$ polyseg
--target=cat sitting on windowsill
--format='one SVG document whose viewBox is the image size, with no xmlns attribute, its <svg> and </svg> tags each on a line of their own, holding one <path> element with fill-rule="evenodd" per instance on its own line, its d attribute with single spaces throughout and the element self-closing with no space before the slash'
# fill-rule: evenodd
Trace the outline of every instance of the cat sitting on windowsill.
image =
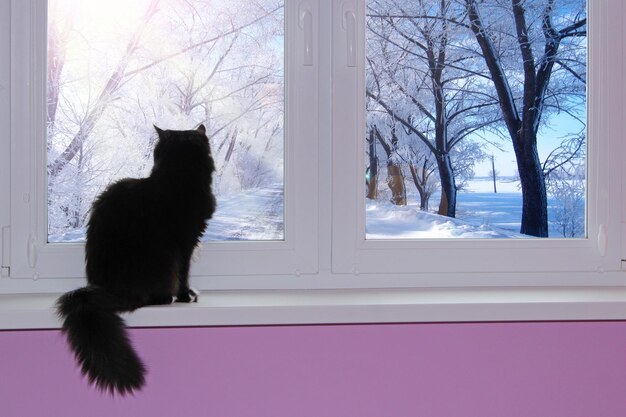
<svg viewBox="0 0 626 417">
<path fill-rule="evenodd" d="M 196 130 L 181 131 L 157 129 L 158 141 L 154 150 L 154 165 L 149 177 L 140 179 L 126 178 L 110 185 L 94 202 L 87 229 L 85 250 L 87 286 L 65 294 L 57 300 L 57 312 L 63 320 L 63 330 L 82 370 L 92 384 L 104 391 L 125 395 L 141 388 L 145 382 L 146 368 L 132 347 L 124 323 L 117 313 L 135 310 L 143 306 L 197 301 L 197 292 L 189 287 L 188 276 L 191 257 L 217 205 L 211 189 L 212 177 L 215 168 L 204 126 L 200 125 Z"/>
</svg>

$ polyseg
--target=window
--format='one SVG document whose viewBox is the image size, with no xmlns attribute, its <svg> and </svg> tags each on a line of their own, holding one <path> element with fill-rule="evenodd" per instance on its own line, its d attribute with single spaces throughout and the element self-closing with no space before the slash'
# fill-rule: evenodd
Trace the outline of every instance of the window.
<svg viewBox="0 0 626 417">
<path fill-rule="evenodd" d="M 217 319 L 210 324 L 369 321 L 624 318 L 623 259 L 624 216 L 623 127 L 623 38 L 620 33 L 626 10 L 623 4 L 597 0 L 588 4 L 586 95 L 576 83 L 578 102 L 572 98 L 570 114 L 586 121 L 584 152 L 575 162 L 584 168 L 584 232 L 574 238 L 446 239 L 435 237 L 400 239 L 396 236 L 368 236 L 367 174 L 369 163 L 373 110 L 382 115 L 384 107 L 373 99 L 368 71 L 367 25 L 374 17 L 374 8 L 392 3 L 381 0 L 308 0 L 283 2 L 261 0 L 267 10 L 280 6 L 284 17 L 284 122 L 281 178 L 284 183 L 283 234 L 279 239 L 207 241 L 192 271 L 192 285 L 202 290 L 219 290 L 211 311 L 238 311 L 253 306 L 248 320 Z M 0 60 L 0 128 L 7 131 L 0 138 L 0 171 L 3 274 L 0 290 L 5 293 L 57 293 L 84 283 L 82 243 L 49 243 L 46 107 L 47 7 L 33 0 L 23 2 L 0 2 L 0 28 L 7 36 L 0 37 L 0 54 L 11 59 Z M 153 121 L 137 120 L 133 131 L 148 132 Z M 146 48 L 137 65 L 146 66 L 155 56 Z M 508 2 L 476 2 L 483 16 L 486 4 L 508 6 Z M 72 205 L 65 203 L 54 206 L 67 218 Z M 477 54 L 476 38 L 466 37 L 471 52 Z M 400 116 L 387 114 L 381 121 L 399 123 Z M 475 3 L 471 0 L 450 0 L 454 7 Z M 269 48 L 278 48 L 278 37 L 264 40 Z M 221 139 L 232 140 L 234 129 L 223 131 Z M 163 80 L 153 75 L 151 87 L 161 87 Z M 166 104 L 146 94 L 154 108 Z M 110 114 L 107 128 L 120 130 Z M 150 134 L 136 134 L 137 139 L 150 141 Z M 392 127 L 380 128 L 380 134 L 390 134 Z M 138 96 L 125 90 L 124 100 Z M 492 128 L 503 136 L 502 124 Z M 186 324 L 209 324 L 191 319 Z M 130 121 L 120 118 L 127 130 Z M 237 2 L 221 2 L 231 7 Z M 182 118 L 183 126 L 192 120 Z M 528 0 L 524 6 L 538 3 Z M 121 19 L 119 25 L 131 24 Z"/>
<path fill-rule="evenodd" d="M 542 237 L 585 238 L 587 19 L 585 0 L 551 2 L 526 0 L 514 8 L 510 2 L 400 2 L 379 0 L 368 2 L 366 10 L 367 169 L 368 179 L 366 220 L 367 238 L 493 238 Z"/>
<path fill-rule="evenodd" d="M 312 213 L 316 206 L 317 82 L 296 46 L 303 36 L 297 29 L 297 9 L 277 1 L 238 2 L 226 2 L 210 16 L 193 9 L 202 2 L 136 2 L 122 20 L 90 3 L 53 0 L 47 5 L 40 2 L 14 3 L 11 8 L 12 101 L 11 218 L 5 236 L 12 250 L 8 262 L 11 279 L 75 279 L 75 286 L 84 275 L 81 230 L 91 199 L 115 177 L 145 174 L 149 157 L 152 123 L 162 124 L 163 128 L 188 129 L 203 121 L 213 133 L 214 154 L 223 159 L 216 183 L 218 194 L 223 193 L 223 213 L 216 220 L 216 231 L 246 202 L 264 193 L 272 215 L 257 234 L 218 233 L 209 228 L 204 257 L 195 265 L 202 275 L 197 286 L 206 287 L 200 281 L 220 281 L 214 277 L 305 274 L 317 272 L 316 217 L 310 214 L 307 222 L 297 221 L 296 213 Z M 265 187 L 250 185 L 265 174 L 242 173 L 235 165 L 254 166 L 266 172 Z M 308 170 L 309 176 L 298 176 L 295 168 Z M 254 156 L 267 150 L 271 155 L 264 159 Z M 222 27 L 207 26 L 210 17 Z M 87 24 L 90 19 L 103 20 L 103 24 Z M 239 225 L 247 219 L 235 217 L 234 222 Z M 230 202 L 239 193 L 240 203 Z M 289 87 L 293 85 L 307 85 L 306 89 Z M 178 6 L 190 8 L 185 15 Z M 294 35 L 285 39 L 283 30 Z M 150 97 L 145 90 L 158 93 Z M 254 211 L 245 216 L 258 217 Z M 245 61 L 254 55 L 254 63 Z M 255 134 L 262 139 L 250 140 Z M 68 280 L 59 281 L 67 287 Z"/>
<path fill-rule="evenodd" d="M 48 242 L 84 241 L 84 229 L 93 198 L 113 181 L 125 177 L 143 177 L 149 174 L 152 164 L 151 152 L 156 136 L 152 123 L 174 128 L 191 128 L 200 123 L 205 125 L 219 169 L 214 176 L 214 191 L 220 203 L 204 240 L 283 240 L 284 96 L 284 29 L 283 4 L 270 1 L 212 3 L 210 8 L 203 8 L 203 2 L 168 1 L 137 1 L 126 7 L 124 2 L 103 3 L 68 0 L 49 0 L 47 34 L 47 97 L 46 101 L 48 206 Z"/>
<path fill-rule="evenodd" d="M 601 275 L 613 283 L 620 283 L 620 273 L 612 275 L 610 271 L 620 271 L 621 215 L 619 198 L 611 203 L 613 190 L 621 190 L 618 178 L 622 176 L 616 154 L 623 141 L 612 139 L 614 129 L 620 130 L 620 126 L 611 126 L 610 114 L 616 111 L 607 85 L 621 84 L 620 65 L 613 53 L 624 46 L 615 44 L 610 19 L 605 22 L 608 4 L 594 1 L 589 7 L 589 71 L 587 86 L 589 113 L 587 153 L 587 238 L 571 239 L 437 239 L 367 239 L 366 188 L 363 175 L 367 170 L 367 149 L 370 132 L 365 129 L 372 116 L 359 111 L 334 122 L 334 137 L 343 139 L 333 141 L 334 172 L 342 174 L 334 176 L 333 271 L 367 277 L 393 275 L 396 285 L 410 285 L 419 282 L 429 286 L 488 285 L 559 285 L 594 284 Z M 333 77 L 343 81 L 334 83 L 333 107 L 344 109 L 365 109 L 368 104 L 366 96 L 376 96 L 365 88 L 377 88 L 374 81 L 366 79 L 365 66 L 336 65 Z M 356 63 L 365 61 L 365 25 L 357 27 Z M 347 34 L 335 43 L 336 62 L 346 63 L 344 50 L 351 39 Z M 460 3 L 471 4 L 483 10 L 484 6 L 509 3 L 483 2 L 479 4 L 469 2 L 443 2 L 455 8 Z M 358 1 L 354 5 L 358 21 L 365 21 L 365 5 Z M 370 11 L 388 4 L 400 5 L 402 2 L 370 1 Z M 399 124 L 400 114 L 390 118 Z M 537 2 L 523 2 L 525 7 Z M 610 207 L 617 211 L 613 217 Z M 470 37 L 466 42 L 476 42 Z M 603 276 L 597 271 L 607 271 Z M 508 18 L 513 19 L 510 9 Z"/>
</svg>

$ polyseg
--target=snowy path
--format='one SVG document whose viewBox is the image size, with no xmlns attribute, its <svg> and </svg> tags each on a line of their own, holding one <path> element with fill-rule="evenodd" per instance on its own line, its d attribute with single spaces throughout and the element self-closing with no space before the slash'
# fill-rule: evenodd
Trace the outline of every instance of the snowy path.
<svg viewBox="0 0 626 417">
<path fill-rule="evenodd" d="M 213 217 L 209 222 L 205 234 L 202 239 L 203 242 L 211 241 L 266 240 L 283 240 L 283 205 L 283 191 L 282 186 L 278 185 L 270 188 L 249 190 L 226 197 L 218 197 L 218 206 Z M 85 238 L 85 228 L 69 230 L 65 233 L 49 236 L 49 242 L 59 243 L 84 242 Z"/>
<path fill-rule="evenodd" d="M 226 198 L 218 199 L 218 207 L 209 223 L 202 241 L 263 240 L 283 240 L 283 190 L 280 185 L 268 188 L 248 190 Z"/>
</svg>

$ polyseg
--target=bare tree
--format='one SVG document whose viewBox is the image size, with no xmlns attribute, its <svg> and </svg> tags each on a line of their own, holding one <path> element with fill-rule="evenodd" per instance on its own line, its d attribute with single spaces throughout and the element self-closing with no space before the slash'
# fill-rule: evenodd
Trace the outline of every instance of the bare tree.
<svg viewBox="0 0 626 417">
<path fill-rule="evenodd" d="M 84 216 L 94 195 L 118 175 L 130 176 L 141 175 L 152 163 L 150 154 L 155 138 L 151 124 L 184 128 L 205 122 L 211 142 L 215 142 L 227 132 L 237 130 L 236 141 L 228 157 L 229 177 L 246 186 L 263 181 L 273 182 L 282 175 L 282 141 L 283 85 L 282 56 L 279 43 L 283 36 L 282 14 L 283 2 L 279 0 L 253 0 L 244 6 L 226 2 L 208 12 L 200 7 L 204 2 L 187 0 L 177 9 L 157 0 L 152 0 L 126 36 L 123 32 L 112 35 L 126 41 L 106 44 L 100 39 L 94 39 L 77 11 L 75 20 L 70 14 L 52 14 L 49 28 L 48 103 L 48 169 L 50 214 L 65 218 L 67 226 L 76 227 Z M 89 50 L 102 41 L 111 67 L 104 62 L 88 66 L 71 62 L 77 41 L 84 50 Z M 75 201 L 81 201 L 79 214 L 64 210 L 70 186 L 76 195 Z M 244 171 L 242 164 L 251 164 Z"/>
<path fill-rule="evenodd" d="M 580 83 L 584 89 L 585 70 L 584 63 L 576 59 L 575 50 L 579 46 L 577 41 L 564 45 L 568 40 L 586 36 L 586 23 L 584 2 L 580 2 L 577 10 L 569 10 L 558 18 L 561 28 L 557 28 L 554 22 L 557 9 L 554 0 L 535 2 L 520 0 L 511 0 L 510 6 L 498 13 L 499 3 L 491 9 L 498 22 L 493 18 L 488 21 L 479 13 L 484 4 L 475 0 L 466 0 L 470 25 L 488 69 L 498 97 L 503 118 L 515 152 L 521 183 L 523 199 L 520 233 L 540 237 L 548 237 L 547 197 L 545 179 L 537 149 L 537 133 L 542 121 L 547 115 L 549 106 L 565 112 L 569 110 L 564 106 L 568 97 L 577 94 L 565 87 L 578 83 L 577 89 L 580 95 Z M 503 52 L 496 42 L 502 24 L 513 28 L 512 43 L 503 42 L 509 51 Z M 511 53 L 513 45 L 519 50 L 518 58 L 510 60 L 511 67 L 505 64 L 503 53 Z M 522 88 L 519 97 L 512 80 L 522 78 Z M 570 81 L 558 83 L 554 78 L 557 66 L 561 69 L 559 76 Z M 505 21 L 512 16 L 512 21 Z"/>
<path fill-rule="evenodd" d="M 585 228 L 584 216 L 585 212 L 586 179 L 585 168 L 585 159 L 586 137 L 584 131 L 576 135 L 565 137 L 560 145 L 549 154 L 543 165 L 543 170 L 546 181 L 547 194 L 554 199 L 555 205 L 553 210 L 554 216 L 552 220 L 561 236 L 570 238 L 584 236 Z"/>
<path fill-rule="evenodd" d="M 373 128 L 371 128 L 367 139 L 368 145 L 368 153 L 369 165 L 366 174 L 366 183 L 367 189 L 366 198 L 373 200 L 378 199 L 378 160 L 376 142 L 376 136 Z"/>
<path fill-rule="evenodd" d="M 406 194 L 406 190 L 400 157 L 398 153 L 398 136 L 396 135 L 395 126 L 392 126 L 389 132 L 390 138 L 386 140 L 376 125 L 372 127 L 373 134 L 385 151 L 387 158 L 387 183 L 392 193 L 391 202 L 396 205 L 407 205 Z"/>
<path fill-rule="evenodd" d="M 367 96 L 402 126 L 409 136 L 425 144 L 435 158 L 442 191 L 438 214 L 456 217 L 456 194 L 458 189 L 451 155 L 455 147 L 465 139 L 495 122 L 496 98 L 484 92 L 484 82 L 476 66 L 475 56 L 465 47 L 466 39 L 462 26 L 450 22 L 463 20 L 466 10 L 450 0 L 440 0 L 435 2 L 419 1 L 408 3 L 391 0 L 381 0 L 370 3 L 368 25 L 371 53 L 368 59 L 369 78 L 367 88 Z"/>
<path fill-rule="evenodd" d="M 424 211 L 428 211 L 430 198 L 437 189 L 436 173 L 437 169 L 437 165 L 431 152 L 423 150 L 423 147 L 415 146 L 409 146 L 407 150 L 409 157 L 408 164 L 412 179 L 420 197 L 420 209 Z"/>
<path fill-rule="evenodd" d="M 158 5 L 160 0 L 153 0 L 148 7 L 144 15 L 128 43 L 125 52 L 97 98 L 94 104 L 87 113 L 77 132 L 71 141 L 63 151 L 53 161 L 48 164 L 48 175 L 55 178 L 61 170 L 76 156 L 85 140 L 87 139 L 107 107 L 115 97 L 115 93 L 117 92 L 121 85 L 132 56 L 138 48 L 142 35 L 146 28 L 150 20 L 158 10 Z M 60 68 L 57 73 L 53 74 L 54 78 L 50 81 L 59 81 Z M 48 113 L 48 121 L 49 125 L 52 123 L 50 110 Z M 48 89 L 57 89 L 56 93 L 58 97 L 58 87 L 53 86 Z"/>
</svg>

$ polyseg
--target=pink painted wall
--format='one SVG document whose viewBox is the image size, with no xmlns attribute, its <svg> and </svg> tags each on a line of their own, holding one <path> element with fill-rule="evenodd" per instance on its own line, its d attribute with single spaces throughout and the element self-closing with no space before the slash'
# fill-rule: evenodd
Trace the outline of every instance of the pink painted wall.
<svg viewBox="0 0 626 417">
<path fill-rule="evenodd" d="M 594 417 L 626 417 L 626 322 L 578 323 L 425 324 L 234 328 L 134 329 L 131 336 L 150 369 L 147 388 L 131 399 L 104 397 L 88 387 L 80 376 L 60 334 L 56 331 L 0 332 L 0 417 L 123 417 L 127 416 L 218 417 Z"/>
</svg>

